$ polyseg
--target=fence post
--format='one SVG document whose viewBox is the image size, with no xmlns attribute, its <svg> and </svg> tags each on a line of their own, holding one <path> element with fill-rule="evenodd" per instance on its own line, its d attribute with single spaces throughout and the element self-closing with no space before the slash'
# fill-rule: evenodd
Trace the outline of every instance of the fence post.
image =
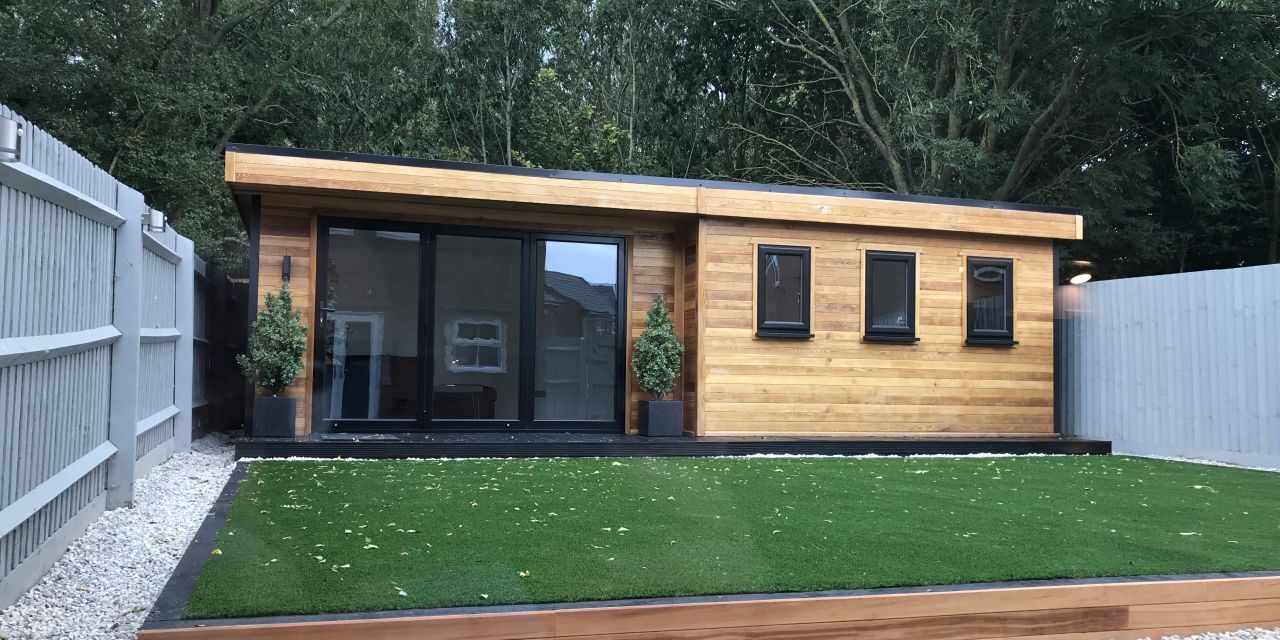
<svg viewBox="0 0 1280 640">
<path fill-rule="evenodd" d="M 177 267 L 177 285 L 175 297 L 176 327 L 180 334 L 176 345 L 175 360 L 175 404 L 180 410 L 174 421 L 173 450 L 175 454 L 189 450 L 192 437 L 193 413 L 192 401 L 193 391 L 194 317 L 195 309 L 194 298 L 195 276 L 194 263 L 195 257 L 193 241 L 177 235 L 175 248 L 181 259 Z"/>
<path fill-rule="evenodd" d="M 107 509 L 131 505 L 134 497 L 134 471 L 136 460 L 137 416 L 140 346 L 142 267 L 143 250 L 141 222 L 146 208 L 142 194 L 122 184 L 117 186 L 117 210 L 126 220 L 115 232 L 115 261 L 112 323 L 121 335 L 112 347 L 110 395 L 109 440 L 117 449 L 107 464 Z"/>
</svg>

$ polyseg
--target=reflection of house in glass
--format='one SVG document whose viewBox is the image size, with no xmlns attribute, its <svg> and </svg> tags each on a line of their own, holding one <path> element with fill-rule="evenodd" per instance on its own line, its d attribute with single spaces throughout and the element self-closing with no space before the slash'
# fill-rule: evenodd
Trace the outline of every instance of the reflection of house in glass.
<svg viewBox="0 0 1280 640">
<path fill-rule="evenodd" d="M 545 356 L 538 360 L 535 414 L 538 418 L 601 420 L 609 417 L 613 409 L 616 365 L 617 290 L 613 284 L 591 284 L 580 276 L 548 271 L 539 284 L 542 313 L 538 319 L 538 351 Z"/>
</svg>

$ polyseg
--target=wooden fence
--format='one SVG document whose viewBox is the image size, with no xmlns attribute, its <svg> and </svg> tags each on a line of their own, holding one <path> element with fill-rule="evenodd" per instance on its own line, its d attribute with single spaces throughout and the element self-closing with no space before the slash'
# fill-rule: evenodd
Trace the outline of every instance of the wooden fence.
<svg viewBox="0 0 1280 640">
<path fill-rule="evenodd" d="M 1265 266 L 1097 282 L 1059 288 L 1058 414 L 1063 434 L 1111 440 L 1116 452 L 1209 459 L 1247 465 L 1280 468 L 1280 265 Z"/>
<path fill-rule="evenodd" d="M 192 242 L 170 230 L 154 234 L 143 231 L 143 216 L 149 211 L 141 194 L 117 181 L 67 147 L 0 104 L 0 115 L 22 124 L 18 160 L 0 161 L 0 608 L 12 602 L 44 574 L 65 549 L 103 510 L 132 504 L 134 480 L 155 465 L 188 448 L 192 434 L 194 259 Z"/>
<path fill-rule="evenodd" d="M 195 262 L 194 356 L 193 438 L 212 432 L 244 426 L 246 383 L 235 360 L 235 355 L 246 351 L 248 288 L 247 282 L 232 281 L 218 269 L 197 256 Z"/>
</svg>

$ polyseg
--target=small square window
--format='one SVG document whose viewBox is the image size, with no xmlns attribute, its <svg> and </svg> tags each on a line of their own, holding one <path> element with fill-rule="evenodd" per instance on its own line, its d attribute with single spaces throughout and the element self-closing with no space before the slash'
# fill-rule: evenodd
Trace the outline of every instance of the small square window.
<svg viewBox="0 0 1280 640">
<path fill-rule="evenodd" d="M 966 290 L 967 344 L 1010 346 L 1016 344 L 1013 339 L 1014 314 L 1013 309 L 1013 262 L 1008 259 L 969 257 L 966 266 Z"/>
<path fill-rule="evenodd" d="M 766 245 L 761 245 L 758 250 L 757 327 L 756 335 L 760 337 L 808 339 L 812 337 L 810 322 L 810 248 Z"/>
<path fill-rule="evenodd" d="M 496 319 L 456 319 L 447 324 L 446 333 L 447 345 L 446 354 L 448 371 L 455 372 L 504 373 L 506 368 L 505 322 Z"/>
<path fill-rule="evenodd" d="M 864 338 L 870 341 L 899 342 L 916 342 L 915 301 L 915 281 L 916 255 L 912 253 L 877 251 L 866 251 L 865 324 Z"/>
</svg>

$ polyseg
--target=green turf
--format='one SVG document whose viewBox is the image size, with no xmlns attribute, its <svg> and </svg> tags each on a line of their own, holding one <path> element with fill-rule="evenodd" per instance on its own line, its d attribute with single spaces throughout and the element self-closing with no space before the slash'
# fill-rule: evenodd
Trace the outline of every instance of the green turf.
<svg viewBox="0 0 1280 640">
<path fill-rule="evenodd" d="M 1124 457 L 1005 457 L 1001 458 L 666 458 L 349 462 L 253 462 L 185 613 L 190 618 L 757 592 L 777 592 L 1048 578 L 1280 569 L 1280 474 Z"/>
</svg>

